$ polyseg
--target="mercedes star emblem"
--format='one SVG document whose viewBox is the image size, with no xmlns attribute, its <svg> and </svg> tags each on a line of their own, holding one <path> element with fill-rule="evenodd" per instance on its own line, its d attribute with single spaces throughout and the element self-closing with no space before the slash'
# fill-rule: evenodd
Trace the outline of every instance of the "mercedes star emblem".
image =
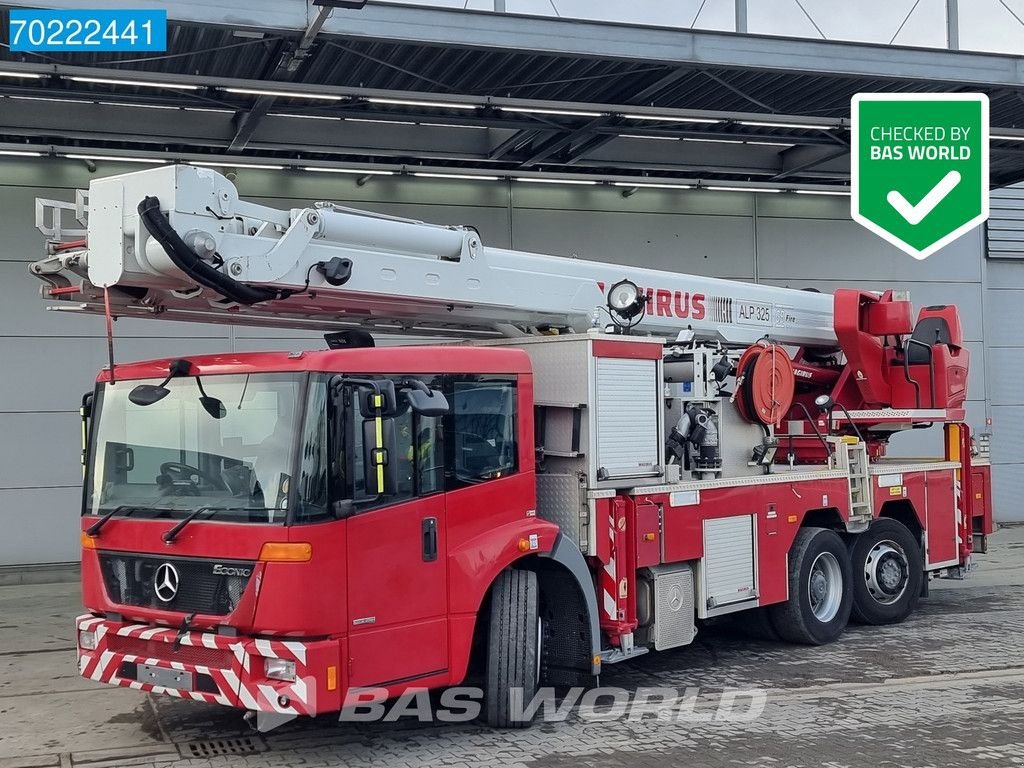
<svg viewBox="0 0 1024 768">
<path fill-rule="evenodd" d="M 171 564 L 165 562 L 157 568 L 153 580 L 154 590 L 157 597 L 161 602 L 168 603 L 174 599 L 178 591 L 180 580 L 180 576 L 178 570 Z"/>
</svg>

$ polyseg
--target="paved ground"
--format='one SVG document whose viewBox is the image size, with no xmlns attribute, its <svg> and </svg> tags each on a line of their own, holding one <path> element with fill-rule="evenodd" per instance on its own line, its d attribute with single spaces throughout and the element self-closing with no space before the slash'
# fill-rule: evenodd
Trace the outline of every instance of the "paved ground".
<svg viewBox="0 0 1024 768">
<path fill-rule="evenodd" d="M 260 752 L 243 756 L 192 757 L 191 744 L 206 739 L 251 738 L 236 711 L 89 684 L 75 675 L 72 618 L 78 611 L 77 591 L 70 585 L 0 587 L 0 768 L 55 766 L 271 767 L 477 765 L 536 768 L 652 768 L 656 766 L 916 766 L 992 767 L 1024 765 L 1024 527 L 997 533 L 991 555 L 979 557 L 980 569 L 966 582 L 934 582 L 931 596 L 905 625 L 886 628 L 851 627 L 838 643 L 821 649 L 747 640 L 724 628 L 705 630 L 693 646 L 611 668 L 601 683 L 635 690 L 640 687 L 694 688 L 696 708 L 685 711 L 681 722 L 656 709 L 614 722 L 593 722 L 573 712 L 563 723 L 542 723 L 527 731 L 494 732 L 475 724 L 427 725 L 413 721 L 373 724 L 339 724 L 331 718 L 289 723 L 251 742 Z M 767 691 L 763 712 L 750 722 L 715 720 L 724 688 Z"/>
</svg>

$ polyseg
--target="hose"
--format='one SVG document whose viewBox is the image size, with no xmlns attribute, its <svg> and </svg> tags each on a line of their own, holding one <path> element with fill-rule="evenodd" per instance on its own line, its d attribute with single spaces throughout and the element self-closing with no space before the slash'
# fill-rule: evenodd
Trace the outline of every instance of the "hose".
<svg viewBox="0 0 1024 768">
<path fill-rule="evenodd" d="M 162 247 L 175 266 L 199 284 L 212 290 L 230 300 L 241 304 L 248 305 L 279 298 L 279 292 L 268 288 L 252 287 L 234 280 L 204 261 L 188 247 L 161 212 L 158 197 L 148 196 L 142 200 L 137 209 L 141 220 L 147 231 Z"/>
</svg>

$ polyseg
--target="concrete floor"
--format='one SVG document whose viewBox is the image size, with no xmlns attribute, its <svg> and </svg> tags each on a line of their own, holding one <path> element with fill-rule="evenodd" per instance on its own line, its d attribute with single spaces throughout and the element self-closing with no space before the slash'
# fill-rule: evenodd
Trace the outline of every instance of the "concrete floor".
<svg viewBox="0 0 1024 768">
<path fill-rule="evenodd" d="M 631 689 L 644 686 L 699 687 L 700 701 L 714 708 L 724 688 L 765 689 L 768 699 L 762 715 L 749 722 L 677 722 L 651 715 L 631 720 L 593 723 L 573 712 L 564 723 L 540 723 L 527 731 L 495 732 L 476 724 L 429 725 L 416 722 L 340 724 L 330 717 L 294 722 L 252 739 L 255 754 L 194 758 L 191 745 L 202 740 L 251 737 L 235 710 L 95 685 L 76 676 L 72 618 L 80 611 L 74 584 L 0 587 L 0 768 L 38 768 L 44 766 L 238 766 L 268 768 L 273 766 L 460 765 L 545 766 L 775 766 L 1021 766 L 1024 756 L 1024 527 L 998 532 L 990 555 L 978 557 L 979 569 L 965 582 L 937 581 L 916 615 L 900 626 L 880 628 L 851 626 L 839 642 L 821 649 L 747 640 L 726 628 L 706 628 L 692 646 L 609 668 L 601 683 Z"/>
</svg>

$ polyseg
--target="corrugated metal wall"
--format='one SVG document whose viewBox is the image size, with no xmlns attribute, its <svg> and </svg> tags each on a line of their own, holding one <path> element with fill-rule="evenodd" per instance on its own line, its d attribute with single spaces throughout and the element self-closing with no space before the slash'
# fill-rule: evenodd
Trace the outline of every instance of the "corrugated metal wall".
<svg viewBox="0 0 1024 768">
<path fill-rule="evenodd" d="M 959 304 L 973 358 L 969 415 L 976 430 L 985 422 L 983 295 L 993 304 L 992 322 L 993 360 L 1024 374 L 1024 346 L 1012 346 L 1014 308 L 1023 305 L 1024 266 L 996 282 L 1001 288 L 983 290 L 983 239 L 979 230 L 923 262 L 914 261 L 850 221 L 845 198 L 786 195 L 643 190 L 626 199 L 616 189 L 517 184 L 511 185 L 387 178 L 359 187 L 349 177 L 242 170 L 237 184 L 243 197 L 286 208 L 326 199 L 435 222 L 468 224 L 477 227 L 488 244 L 796 287 L 834 288 L 838 286 L 909 289 L 917 305 L 953 302 Z M 53 160 L 0 162 L 0 354 L 5 362 L 0 389 L 0 565 L 65 561 L 77 559 L 79 485 L 77 404 L 106 358 L 101 321 L 43 311 L 36 280 L 27 274 L 26 263 L 40 257 L 42 240 L 33 226 L 33 200 L 37 196 L 71 199 L 70 189 L 87 186 L 90 175 L 78 164 Z M 123 320 L 116 324 L 116 353 L 119 360 L 220 351 L 319 346 L 318 336 L 293 332 Z M 992 384 L 997 425 L 1024 416 L 1024 399 L 1018 377 L 1002 380 Z M 1024 492 L 1024 473 L 997 472 L 997 514 L 1004 519 L 1022 515 L 1010 505 L 1011 494 Z M 895 449 L 910 454 L 936 453 L 940 445 L 936 429 L 898 436 Z M 996 439 L 1000 462 L 1013 454 L 1012 444 Z M 98 174 L 132 171 L 136 168 L 102 163 Z M 1024 425 L 1013 440 L 1024 447 Z"/>
</svg>

